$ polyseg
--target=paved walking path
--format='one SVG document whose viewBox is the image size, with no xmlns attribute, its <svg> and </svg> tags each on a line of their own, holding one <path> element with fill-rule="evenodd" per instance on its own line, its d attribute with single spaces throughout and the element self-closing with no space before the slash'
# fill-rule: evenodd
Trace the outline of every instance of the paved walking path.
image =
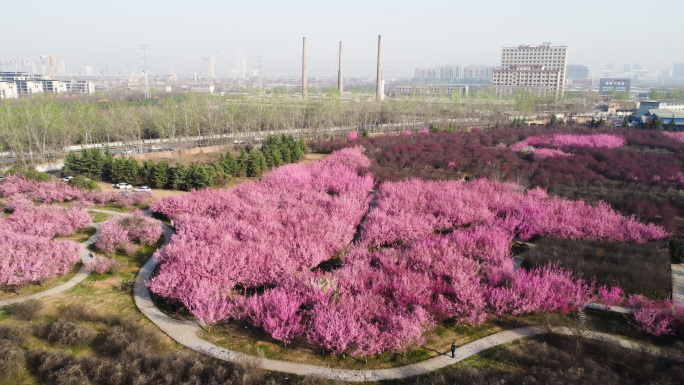
<svg viewBox="0 0 684 385">
<path fill-rule="evenodd" d="M 201 327 L 196 321 L 185 321 L 172 318 L 160 311 L 152 302 L 150 292 L 146 285 L 158 265 L 153 256 L 139 271 L 134 288 L 134 300 L 139 310 L 164 332 L 178 343 L 196 351 L 226 361 L 238 363 L 248 361 L 254 362 L 264 369 L 306 376 L 315 376 L 331 379 L 356 382 L 365 381 L 375 381 L 406 378 L 425 374 L 449 366 L 493 347 L 541 334 L 547 333 L 549 329 L 538 326 L 525 327 L 499 332 L 464 345 L 456 349 L 455 358 L 446 353 L 421 362 L 400 367 L 374 370 L 348 370 L 284 361 L 260 358 L 229 350 L 197 337 Z M 618 337 L 598 332 L 584 332 L 580 336 L 591 339 L 610 341 L 628 349 L 641 350 L 659 356 L 672 356 L 666 352 Z M 170 241 L 174 230 L 164 224 L 165 247 Z M 553 328 L 552 332 L 567 335 L 572 335 L 577 333 L 569 328 Z M 674 356 L 679 361 L 684 362 L 684 356 Z"/>
<path fill-rule="evenodd" d="M 155 259 L 151 257 L 138 273 L 134 288 L 134 300 L 139 310 L 164 332 L 178 343 L 196 351 L 222 360 L 239 363 L 247 361 L 254 362 L 264 369 L 306 376 L 316 376 L 332 379 L 355 382 L 364 381 L 375 381 L 406 378 L 425 374 L 454 364 L 493 347 L 512 342 L 519 339 L 531 337 L 549 332 L 548 328 L 533 326 L 519 328 L 496 333 L 464 345 L 456 349 L 455 358 L 446 353 L 421 362 L 400 367 L 374 370 L 356 370 L 338 369 L 313 365 L 255 357 L 223 348 L 202 339 L 196 334 L 202 329 L 196 321 L 185 321 L 173 319 L 162 312 L 153 304 L 149 290 L 146 285 L 157 266 Z M 86 241 L 80 245 L 80 255 L 84 265 L 74 277 L 65 283 L 45 291 L 0 302 L 0 307 L 33 299 L 40 298 L 68 290 L 84 280 L 88 275 L 85 266 L 90 262 L 88 246 L 96 242 L 100 233 L 101 223 L 94 223 L 97 232 Z M 654 355 L 668 357 L 684 363 L 684 356 L 671 354 L 659 349 L 600 332 L 585 332 L 580 335 L 585 338 L 611 342 L 629 349 L 644 351 Z M 676 295 L 684 296 L 684 268 L 680 265 L 673 265 L 673 290 Z M 164 248 L 170 241 L 174 230 L 170 227 L 163 224 Z M 566 335 L 573 335 L 577 333 L 569 328 L 552 328 L 551 332 Z M 90 211 L 105 213 L 117 217 L 129 215 L 106 210 L 92 209 Z"/>
<path fill-rule="evenodd" d="M 23 302 L 34 299 L 37 299 L 63 292 L 70 289 L 85 280 L 90 273 L 86 269 L 87 265 L 92 261 L 89 255 L 92 252 L 87 249 L 90 245 L 96 242 L 99 237 L 102 223 L 92 223 L 92 227 L 96 228 L 96 233 L 90 237 L 87 241 L 79 244 L 79 252 L 82 262 L 82 268 L 71 279 L 64 283 L 49 289 L 29 295 L 19 296 L 9 299 L 0 301 L 0 307 Z M 106 210 L 94 209 L 90 209 L 87 211 L 99 212 L 109 214 L 115 217 L 121 217 L 126 214 Z"/>
<path fill-rule="evenodd" d="M 672 282 L 672 287 L 673 299 L 675 303 L 684 305 L 684 264 L 671 264 Z"/>
</svg>

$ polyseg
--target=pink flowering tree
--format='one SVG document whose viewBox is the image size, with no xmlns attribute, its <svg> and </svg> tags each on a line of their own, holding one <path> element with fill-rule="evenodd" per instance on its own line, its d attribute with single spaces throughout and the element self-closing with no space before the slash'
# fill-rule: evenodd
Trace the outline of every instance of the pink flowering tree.
<svg viewBox="0 0 684 385">
<path fill-rule="evenodd" d="M 511 145 L 510 149 L 518 153 L 532 153 L 535 159 L 540 159 L 549 157 L 568 156 L 573 155 L 552 147 L 585 147 L 596 148 L 600 147 L 607 148 L 616 148 L 626 146 L 626 140 L 620 136 L 608 134 L 580 135 L 572 134 L 553 134 L 544 136 L 535 136 L 529 137 L 524 140 Z"/>
<path fill-rule="evenodd" d="M 115 221 L 109 221 L 103 225 L 98 239 L 95 245 L 101 250 L 107 252 L 113 252 L 118 249 L 122 249 L 128 254 L 134 253 L 137 248 L 134 243 L 145 245 L 149 245 L 155 243 L 162 234 L 162 230 L 160 222 L 146 216 L 141 211 L 135 211 L 133 214 Z"/>
<path fill-rule="evenodd" d="M 87 271 L 92 272 L 99 274 L 104 274 L 113 271 L 116 265 L 116 260 L 102 256 L 96 256 L 94 260 L 87 264 L 86 269 Z"/>
<path fill-rule="evenodd" d="M 650 300 L 641 295 L 632 295 L 626 304 L 634 309 L 632 325 L 640 331 L 659 337 L 673 334 L 677 327 L 684 325 L 684 308 L 680 303 L 676 308 L 670 299 L 659 301 Z"/>
<path fill-rule="evenodd" d="M 518 185 L 477 180 L 466 184 L 454 181 L 433 182 L 418 180 L 382 183 L 372 204 L 373 177 L 362 173 L 370 164 L 361 147 L 341 149 L 318 163 L 283 166 L 266 174 L 261 182 L 249 182 L 230 190 L 209 189 L 156 202 L 151 207 L 173 219 L 177 230 L 170 245 L 155 254 L 160 266 L 148 287 L 164 298 L 181 301 L 200 321 L 209 324 L 233 318 L 245 320 L 286 344 L 300 337 L 333 353 L 365 356 L 386 351 L 404 352 L 423 343 L 423 333 L 445 319 L 477 326 L 491 316 L 540 312 L 570 312 L 582 307 L 597 296 L 594 285 L 573 277 L 570 271 L 551 265 L 528 270 L 512 268 L 510 241 L 517 236 L 525 240 L 542 235 L 575 238 L 635 242 L 664 239 L 668 234 L 661 228 L 619 215 L 604 203 L 593 205 L 551 197 L 542 189 L 523 190 Z M 620 303 L 624 294 L 617 288 L 599 288 L 598 296 L 604 303 Z M 341 266 L 324 272 L 326 263 L 335 254 Z"/>
</svg>

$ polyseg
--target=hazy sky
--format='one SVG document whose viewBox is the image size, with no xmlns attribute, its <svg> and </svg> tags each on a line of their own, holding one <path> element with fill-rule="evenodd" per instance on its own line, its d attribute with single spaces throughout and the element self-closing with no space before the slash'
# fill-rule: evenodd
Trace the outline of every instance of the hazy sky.
<svg viewBox="0 0 684 385">
<path fill-rule="evenodd" d="M 500 64 L 501 47 L 548 42 L 569 47 L 569 64 L 586 64 L 598 70 L 613 62 L 618 70 L 625 63 L 638 63 L 649 69 L 672 69 L 673 62 L 684 62 L 684 33 L 681 28 L 684 5 L 683 0 L 575 0 L 562 2 L 553 0 L 483 1 L 438 0 L 345 1 L 247 0 L 240 1 L 118 0 L 3 0 L 0 30 L 0 57 L 36 57 L 42 53 L 83 55 L 65 59 L 70 71 L 81 65 L 91 65 L 97 73 L 108 64 L 110 73 L 139 71 L 142 65 L 138 44 L 151 43 L 149 72 L 186 74 L 203 70 L 202 56 L 217 50 L 220 76 L 235 68 L 237 44 L 241 41 L 246 51 L 248 68 L 256 68 L 256 56 L 263 56 L 264 73 L 300 76 L 302 37 L 307 36 L 307 55 L 310 75 L 336 74 L 338 42 L 343 41 L 344 74 L 374 76 L 377 51 L 377 35 L 382 34 L 384 71 L 389 76 L 412 76 L 414 68 L 453 64 Z"/>
</svg>

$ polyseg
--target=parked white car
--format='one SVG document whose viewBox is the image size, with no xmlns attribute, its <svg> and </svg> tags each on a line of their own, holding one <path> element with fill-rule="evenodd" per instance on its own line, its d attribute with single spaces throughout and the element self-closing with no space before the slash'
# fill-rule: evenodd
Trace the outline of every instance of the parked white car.
<svg viewBox="0 0 684 385">
<path fill-rule="evenodd" d="M 68 182 L 74 178 L 73 176 L 68 176 L 61 179 L 65 182 Z"/>
<path fill-rule="evenodd" d="M 133 154 L 134 151 L 130 149 L 124 149 L 122 153 L 124 155 L 129 155 Z"/>
<path fill-rule="evenodd" d="M 131 184 L 125 183 L 117 183 L 119 184 L 115 184 L 111 187 L 115 188 L 120 189 L 132 189 L 133 186 Z"/>
<path fill-rule="evenodd" d="M 151 188 L 147 186 L 140 186 L 133 191 L 138 192 L 151 192 Z"/>
<path fill-rule="evenodd" d="M 150 151 L 158 151 L 162 150 L 162 147 L 160 146 L 151 146 L 150 149 Z"/>
</svg>

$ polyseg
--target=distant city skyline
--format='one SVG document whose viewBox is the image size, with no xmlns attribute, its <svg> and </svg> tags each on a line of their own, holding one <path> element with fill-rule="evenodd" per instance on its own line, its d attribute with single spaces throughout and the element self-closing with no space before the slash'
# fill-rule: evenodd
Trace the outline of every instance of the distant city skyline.
<svg viewBox="0 0 684 385">
<path fill-rule="evenodd" d="M 0 33 L 7 37 L 0 48 L 0 57 L 29 57 L 37 61 L 39 54 L 58 54 L 78 56 L 64 58 L 70 73 L 78 73 L 78 68 L 91 67 L 97 75 L 107 66 L 111 75 L 141 71 L 143 64 L 138 44 L 150 44 L 148 67 L 151 74 L 187 74 L 204 72 L 203 57 L 215 52 L 219 78 L 225 78 L 236 66 L 238 42 L 244 45 L 248 69 L 257 69 L 257 56 L 262 60 L 262 70 L 265 75 L 301 76 L 301 38 L 307 36 L 308 72 L 310 76 L 336 76 L 339 41 L 343 41 L 345 76 L 374 78 L 378 34 L 383 35 L 383 60 L 385 77 L 413 77 L 416 68 L 449 65 L 500 65 L 502 47 L 548 42 L 568 46 L 568 64 L 583 64 L 593 69 L 604 69 L 612 63 L 618 71 L 637 62 L 647 69 L 672 70 L 674 63 L 684 62 L 684 44 L 674 37 L 681 35 L 676 23 L 660 23 L 655 31 L 636 27 L 635 23 L 654 25 L 647 17 L 636 17 L 636 10 L 650 8 L 674 14 L 684 14 L 684 2 L 657 0 L 647 4 L 633 0 L 626 0 L 618 3 L 581 0 L 570 3 L 550 3 L 539 0 L 529 0 L 517 2 L 494 1 L 478 4 L 473 2 L 428 0 L 418 3 L 401 0 L 372 2 L 348 1 L 341 5 L 310 1 L 240 3 L 208 1 L 190 3 L 176 0 L 135 2 L 128 0 L 95 3 L 82 0 L 65 0 L 57 7 L 51 1 L 37 0 L 25 2 L 12 2 L 2 7 L 6 17 L 0 25 Z M 663 38 L 653 39 L 653 33 Z"/>
</svg>

